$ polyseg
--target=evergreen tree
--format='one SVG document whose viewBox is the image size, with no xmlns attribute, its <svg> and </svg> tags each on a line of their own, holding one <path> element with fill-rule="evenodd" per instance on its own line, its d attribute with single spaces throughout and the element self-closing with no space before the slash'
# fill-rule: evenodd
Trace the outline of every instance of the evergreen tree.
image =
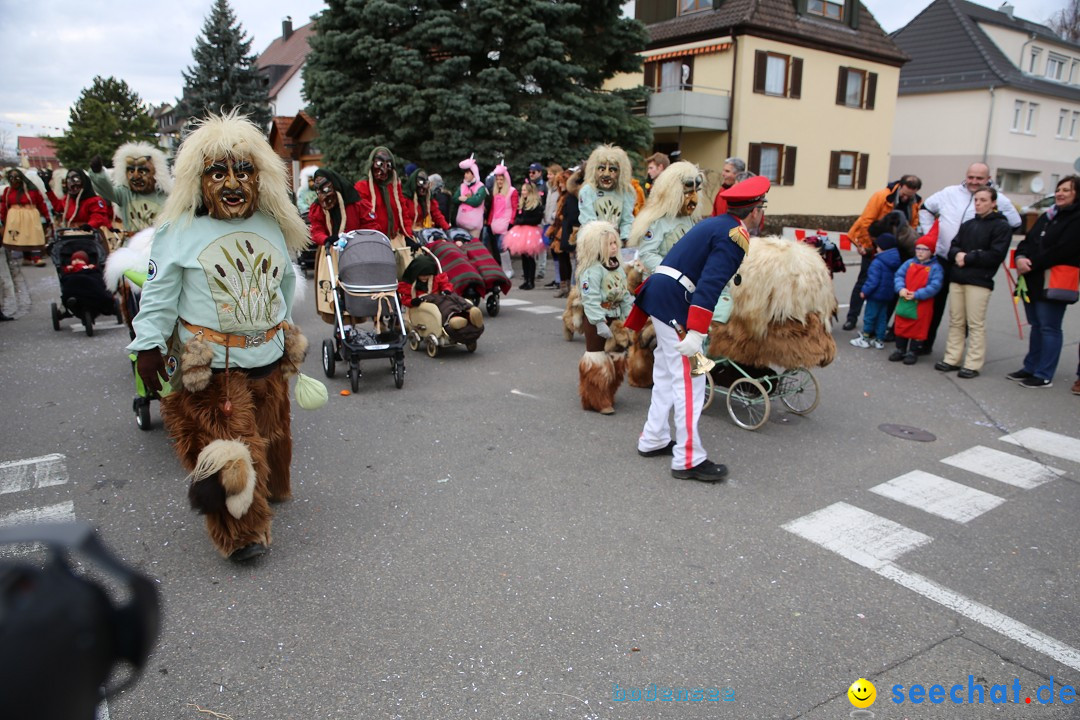
<svg viewBox="0 0 1080 720">
<path fill-rule="evenodd" d="M 250 53 L 252 44 L 232 10 L 227 0 L 215 0 L 214 6 L 206 19 L 193 51 L 194 65 L 183 72 L 184 84 L 183 97 L 178 101 L 177 118 L 187 120 L 238 108 L 260 127 L 267 127 L 271 119 L 264 77 L 256 68 L 257 56 Z"/>
<path fill-rule="evenodd" d="M 104 158 L 111 158 L 116 149 L 124 143 L 136 141 L 155 143 L 157 126 L 148 109 L 137 95 L 124 81 L 96 76 L 90 88 L 85 89 L 70 111 L 68 131 L 62 136 L 54 139 L 58 158 L 68 168 L 88 168 L 90 158 L 99 155 Z"/>
<path fill-rule="evenodd" d="M 610 141 L 632 151 L 651 145 L 651 127 L 646 117 L 632 115 L 630 106 L 645 99 L 645 88 L 605 93 L 600 85 L 614 74 L 639 70 L 647 33 L 638 21 L 620 16 L 620 0 L 413 0 L 407 3 L 390 0 L 329 0 L 312 36 L 304 74 L 305 93 L 319 122 L 319 143 L 330 165 L 357 178 L 365 175 L 368 150 L 379 143 L 435 172 L 455 170 L 459 161 L 475 151 L 482 173 L 503 157 L 517 179 L 531 160 L 573 162 L 586 157 L 594 145 Z"/>
</svg>

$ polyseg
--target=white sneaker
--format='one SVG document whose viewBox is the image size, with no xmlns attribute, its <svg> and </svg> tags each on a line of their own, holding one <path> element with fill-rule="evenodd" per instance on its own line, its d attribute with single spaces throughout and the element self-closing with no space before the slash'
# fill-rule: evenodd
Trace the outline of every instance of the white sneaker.
<svg viewBox="0 0 1080 720">
<path fill-rule="evenodd" d="M 871 345 L 867 338 L 862 335 L 859 335 L 851 340 L 850 343 L 853 346 L 866 349 L 871 347 Z"/>
<path fill-rule="evenodd" d="M 878 339 L 874 339 L 870 341 L 871 347 L 875 349 L 884 349 L 885 343 Z"/>
</svg>

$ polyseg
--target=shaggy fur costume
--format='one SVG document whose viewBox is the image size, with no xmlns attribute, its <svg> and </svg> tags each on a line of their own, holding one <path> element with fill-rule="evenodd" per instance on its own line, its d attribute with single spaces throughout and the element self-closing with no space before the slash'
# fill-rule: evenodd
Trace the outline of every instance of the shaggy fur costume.
<svg viewBox="0 0 1080 720">
<path fill-rule="evenodd" d="M 614 397 L 625 375 L 627 364 L 627 349 L 632 340 L 632 332 L 625 328 L 622 321 L 614 321 L 609 325 L 613 336 L 605 340 L 603 351 L 585 352 L 579 363 L 579 392 L 583 409 L 608 414 L 614 413 Z"/>
<path fill-rule="evenodd" d="M 570 290 L 566 300 L 566 305 L 562 317 L 564 338 L 568 341 L 572 341 L 575 335 L 583 332 L 582 327 L 584 320 L 584 313 L 581 301 L 580 290 L 574 285 Z"/>
<path fill-rule="evenodd" d="M 828 271 L 815 250 L 807 245 L 777 237 L 760 237 L 750 241 L 750 249 L 738 272 L 741 282 L 731 285 L 733 311 L 727 323 L 713 323 L 710 334 L 709 355 L 713 357 L 728 357 L 741 365 L 774 365 L 786 368 L 827 366 L 835 357 L 835 342 L 831 335 L 831 317 L 838 305 Z"/>
<path fill-rule="evenodd" d="M 655 331 L 650 317 L 640 332 L 634 334 L 633 340 L 628 348 L 627 365 L 627 382 L 631 387 L 651 388 L 653 383 L 654 352 L 656 345 Z"/>
</svg>

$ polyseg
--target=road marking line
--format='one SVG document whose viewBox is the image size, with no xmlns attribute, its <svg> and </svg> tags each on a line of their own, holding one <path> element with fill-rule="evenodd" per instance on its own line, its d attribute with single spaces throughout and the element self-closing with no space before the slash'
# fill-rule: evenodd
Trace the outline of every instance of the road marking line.
<svg viewBox="0 0 1080 720">
<path fill-rule="evenodd" d="M 1080 651 L 997 611 L 951 590 L 923 576 L 904 570 L 890 561 L 903 553 L 929 542 L 931 538 L 886 519 L 850 505 L 840 502 L 783 525 L 784 529 L 834 552 L 859 565 L 1004 636 L 1014 640 L 1067 666 L 1080 671 Z"/>
<path fill-rule="evenodd" d="M 533 304 L 529 301 L 504 297 L 500 297 L 500 305 L 503 306 L 509 307 L 525 305 L 529 305 Z"/>
<path fill-rule="evenodd" d="M 0 517 L 0 527 L 5 527 L 26 524 L 33 524 L 49 522 L 68 522 L 76 520 L 72 501 L 66 501 L 61 503 L 22 510 Z"/>
<path fill-rule="evenodd" d="M 105 331 L 126 328 L 126 325 L 111 323 L 96 323 L 92 326 L 95 333 Z M 85 333 L 85 327 L 80 322 L 70 326 L 69 329 L 75 333 Z"/>
<path fill-rule="evenodd" d="M 0 463 L 0 495 L 38 488 L 65 484 L 68 480 L 64 454 L 50 454 L 44 456 Z"/>
<path fill-rule="evenodd" d="M 1032 451 L 1048 454 L 1075 462 L 1080 462 L 1080 440 L 1056 433 L 1035 428 L 1027 428 L 1020 431 L 998 438 L 1003 441 L 1020 446 Z"/>
<path fill-rule="evenodd" d="M 965 523 L 1003 503 L 1005 499 L 929 473 L 915 470 L 871 488 L 872 492 L 941 517 L 961 523 Z"/>
<path fill-rule="evenodd" d="M 828 549 L 865 567 L 875 568 L 907 552 L 930 542 L 932 538 L 887 519 L 843 502 L 839 502 L 783 525 L 784 529 Z"/>
<path fill-rule="evenodd" d="M 97 708 L 95 720 L 110 720 L 110 716 L 108 708 L 107 701 L 103 700 Z"/>
<path fill-rule="evenodd" d="M 1062 470 L 1025 458 L 984 446 L 975 446 L 958 454 L 942 459 L 943 463 L 981 475 L 1023 489 L 1032 489 L 1065 474 Z"/>
<path fill-rule="evenodd" d="M 538 306 L 522 307 L 521 310 L 525 312 L 536 314 L 542 314 L 561 313 L 565 309 L 551 306 L 540 305 Z"/>
</svg>

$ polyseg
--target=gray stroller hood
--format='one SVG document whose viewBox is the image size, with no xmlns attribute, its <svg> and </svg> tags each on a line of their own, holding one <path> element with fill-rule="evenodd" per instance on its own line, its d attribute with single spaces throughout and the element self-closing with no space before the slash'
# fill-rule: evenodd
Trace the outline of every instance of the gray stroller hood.
<svg viewBox="0 0 1080 720">
<path fill-rule="evenodd" d="M 375 313 L 376 301 L 371 296 L 382 293 L 395 293 L 397 288 L 397 271 L 395 255 L 389 240 L 383 233 L 373 230 L 357 230 L 344 234 L 347 244 L 338 256 L 338 280 L 344 293 L 347 313 L 356 316 L 369 316 Z"/>
</svg>

